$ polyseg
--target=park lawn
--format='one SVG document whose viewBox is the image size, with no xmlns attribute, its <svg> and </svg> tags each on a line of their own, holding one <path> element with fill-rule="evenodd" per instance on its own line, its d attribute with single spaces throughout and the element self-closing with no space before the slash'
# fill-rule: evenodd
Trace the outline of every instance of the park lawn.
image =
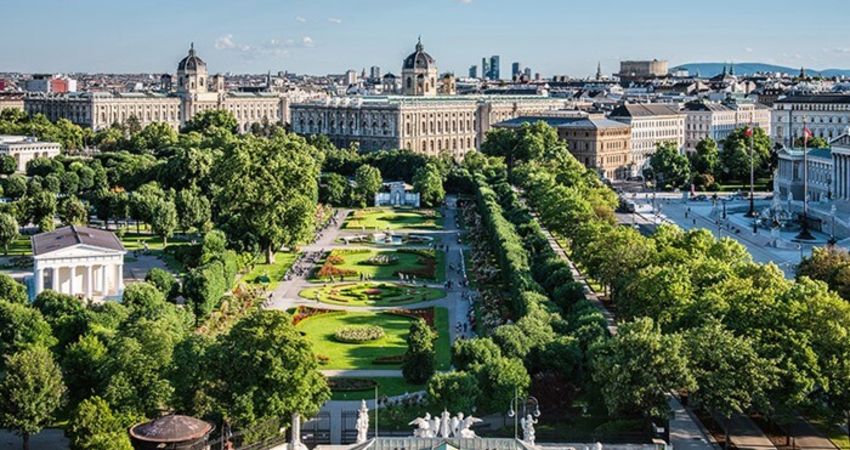
<svg viewBox="0 0 850 450">
<path fill-rule="evenodd" d="M 9 245 L 9 249 L 8 256 L 28 256 L 32 255 L 31 241 L 29 236 L 19 236 L 19 238 Z M 4 249 L 0 248 L 0 250 L 1 251 Z"/>
<path fill-rule="evenodd" d="M 429 229 L 433 230 L 442 229 L 442 216 L 438 211 L 430 210 L 396 209 L 384 208 L 372 208 L 354 211 L 345 221 L 342 228 L 357 230 L 386 230 L 409 229 Z"/>
<path fill-rule="evenodd" d="M 411 318 L 387 313 L 363 312 L 336 312 L 316 315 L 305 319 L 298 323 L 296 327 L 312 345 L 315 353 L 329 358 L 327 363 L 320 366 L 321 369 L 398 369 L 401 364 L 377 364 L 373 361 L 378 357 L 404 354 L 407 348 L 406 339 L 412 320 Z M 385 337 L 375 341 L 356 344 L 348 344 L 337 342 L 334 338 L 334 333 L 342 326 L 376 325 L 384 329 Z M 448 311 L 444 308 L 435 308 L 435 325 L 439 335 L 435 345 L 437 356 L 437 370 L 448 369 L 450 361 L 450 348 L 448 322 Z"/>
<path fill-rule="evenodd" d="M 367 250 L 356 253 L 339 253 L 344 259 L 343 263 L 334 267 L 344 270 L 351 270 L 375 280 L 397 280 L 400 278 L 394 273 L 400 270 L 409 270 L 426 267 L 418 262 L 420 256 L 412 253 L 399 252 L 395 250 Z M 436 282 L 443 282 L 446 276 L 445 261 L 445 254 L 441 251 L 435 251 L 436 259 L 435 278 L 430 280 Z M 371 265 L 363 263 L 373 257 L 380 256 L 398 257 L 398 262 L 388 265 Z M 348 278 L 358 279 L 360 275 L 355 275 Z M 312 278 L 313 282 L 321 279 Z M 315 272 L 311 277 L 317 277 Z M 421 280 L 417 276 L 417 281 Z"/>
<path fill-rule="evenodd" d="M 343 283 L 327 285 L 320 287 L 310 288 L 302 290 L 299 295 L 306 299 L 317 300 L 323 303 L 351 306 L 394 306 L 439 299 L 445 297 L 446 293 L 441 289 L 387 282 L 361 282 L 359 283 Z"/>
<path fill-rule="evenodd" d="M 807 417 L 806 420 L 823 434 L 837 447 L 841 450 L 850 450 L 850 439 L 847 434 L 839 427 L 822 418 Z"/>
<path fill-rule="evenodd" d="M 274 290 L 283 279 L 286 273 L 292 265 L 297 257 L 297 253 L 293 252 L 279 252 L 275 254 L 275 262 L 272 264 L 257 264 L 247 273 L 240 279 L 247 284 L 253 286 L 264 286 L 269 290 Z"/>
<path fill-rule="evenodd" d="M 398 377 L 373 377 L 372 380 L 378 383 L 378 397 L 390 397 L 421 391 L 425 389 L 425 384 L 409 384 L 404 378 Z M 344 392 L 338 391 L 332 391 L 332 400 L 363 400 L 374 399 L 375 395 L 374 388 L 369 390 Z"/>
</svg>

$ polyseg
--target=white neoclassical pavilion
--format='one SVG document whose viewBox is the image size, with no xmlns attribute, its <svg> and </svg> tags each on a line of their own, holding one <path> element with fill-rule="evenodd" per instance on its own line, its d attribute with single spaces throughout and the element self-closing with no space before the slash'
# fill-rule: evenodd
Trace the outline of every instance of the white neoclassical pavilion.
<svg viewBox="0 0 850 450">
<path fill-rule="evenodd" d="M 111 297 L 119 297 L 123 291 L 123 259 L 126 251 L 118 238 L 112 232 L 81 226 L 68 226 L 49 232 L 35 235 L 32 240 L 34 264 L 34 296 L 47 289 L 92 300 L 101 300 Z"/>
</svg>

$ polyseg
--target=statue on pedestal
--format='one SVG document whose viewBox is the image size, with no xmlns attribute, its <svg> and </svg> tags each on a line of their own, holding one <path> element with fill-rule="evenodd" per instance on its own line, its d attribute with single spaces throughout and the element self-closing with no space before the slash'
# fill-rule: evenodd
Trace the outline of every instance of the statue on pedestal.
<svg viewBox="0 0 850 450">
<path fill-rule="evenodd" d="M 531 414 L 527 414 L 526 417 L 521 419 L 521 423 L 523 432 L 523 440 L 528 443 L 533 445 L 535 442 L 535 431 L 534 426 L 539 420 L 534 419 Z"/>
<path fill-rule="evenodd" d="M 357 431 L 356 443 L 361 443 L 366 442 L 367 438 L 367 434 L 369 427 L 369 420 L 368 409 L 365 400 L 361 400 L 361 404 L 356 421 L 355 427 Z"/>
<path fill-rule="evenodd" d="M 408 424 L 417 426 L 413 434 L 414 437 L 425 438 L 434 437 L 433 433 L 431 429 L 432 423 L 432 419 L 430 413 L 426 413 L 424 417 L 416 418 Z"/>
<path fill-rule="evenodd" d="M 445 408 L 441 416 L 439 431 L 440 437 L 447 438 L 451 437 L 452 430 L 451 425 L 451 415 Z"/>
</svg>

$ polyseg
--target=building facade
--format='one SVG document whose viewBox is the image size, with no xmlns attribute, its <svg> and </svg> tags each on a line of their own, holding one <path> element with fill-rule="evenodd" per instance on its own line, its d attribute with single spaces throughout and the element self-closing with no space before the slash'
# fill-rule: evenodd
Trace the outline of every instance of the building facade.
<svg viewBox="0 0 850 450">
<path fill-rule="evenodd" d="M 437 95 L 437 70 L 436 61 L 425 51 L 420 39 L 415 46 L 415 51 L 404 60 L 402 71 L 403 94 L 407 96 L 433 96 Z"/>
<path fill-rule="evenodd" d="M 14 109 L 24 111 L 24 94 L 15 92 L 0 92 L 0 111 L 7 109 Z"/>
<path fill-rule="evenodd" d="M 805 120 L 805 127 L 809 128 L 814 136 L 823 138 L 829 141 L 838 137 L 845 133 L 850 125 L 850 95 L 844 94 L 822 94 L 818 95 L 794 95 L 778 99 L 774 103 L 771 115 L 771 127 L 773 140 L 787 147 L 793 147 L 794 141 L 801 136 Z"/>
<path fill-rule="evenodd" d="M 698 101 L 686 103 L 683 108 L 685 116 L 685 143 L 684 147 L 686 152 L 694 152 L 698 143 L 702 140 L 709 137 L 719 143 L 737 128 L 748 126 L 762 128 L 769 136 L 771 132 L 771 110 L 763 105 L 755 103 L 719 102 L 706 102 Z"/>
<path fill-rule="evenodd" d="M 590 115 L 585 117 L 525 116 L 497 123 L 495 127 L 517 128 L 525 124 L 531 124 L 542 121 L 556 129 L 560 139 L 566 142 L 570 152 L 576 159 L 587 167 L 597 170 L 601 177 L 611 180 L 625 180 L 634 172 L 634 165 L 632 161 L 631 140 L 631 126 L 621 122 L 608 119 L 600 115 Z"/>
<path fill-rule="evenodd" d="M 288 122 L 289 99 L 283 95 L 271 92 L 243 92 L 226 90 L 223 77 L 219 75 L 209 78 L 206 64 L 197 54 L 192 44 L 187 55 L 179 63 L 174 82 L 174 92 L 125 92 L 117 93 L 93 92 L 60 94 L 40 93 L 28 95 L 24 100 L 24 107 L 28 114 L 44 114 L 49 120 L 67 119 L 77 124 L 90 127 L 96 130 L 106 128 L 116 123 L 124 124 L 133 116 L 142 127 L 155 122 L 167 123 L 176 129 L 183 125 L 199 112 L 216 109 L 228 110 L 236 117 L 240 133 L 248 131 L 252 125 L 266 122 L 283 124 Z"/>
<path fill-rule="evenodd" d="M 8 136 L 0 135 L 0 155 L 6 155 L 14 158 L 17 165 L 17 172 L 25 172 L 27 163 L 33 159 L 38 158 L 51 158 L 59 155 L 61 151 L 61 144 L 53 142 L 43 142 L 28 136 Z"/>
<path fill-rule="evenodd" d="M 684 151 L 685 141 L 685 115 L 675 106 L 667 104 L 626 104 L 617 108 L 610 114 L 608 118 L 631 125 L 631 160 L 633 164 L 633 176 L 640 174 L 659 144 L 669 142 L 674 144 L 679 151 Z"/>
</svg>

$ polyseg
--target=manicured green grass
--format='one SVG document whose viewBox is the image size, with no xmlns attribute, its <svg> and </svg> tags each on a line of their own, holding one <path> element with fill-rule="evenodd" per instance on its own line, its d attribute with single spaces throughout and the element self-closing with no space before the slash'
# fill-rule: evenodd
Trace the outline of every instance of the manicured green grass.
<svg viewBox="0 0 850 450">
<path fill-rule="evenodd" d="M 351 270 L 375 280 L 397 280 L 400 278 L 395 273 L 400 270 L 413 270 L 426 267 L 418 261 L 423 257 L 413 253 L 399 252 L 395 250 L 369 250 L 355 253 L 336 252 L 345 259 L 342 264 L 335 265 L 336 268 L 343 270 Z M 445 280 L 445 254 L 441 251 L 436 251 L 436 259 L 435 278 L 430 281 L 441 282 Z M 383 265 L 377 265 L 365 264 L 366 261 L 376 256 L 384 256 L 398 259 L 393 264 Z M 346 278 L 357 280 L 360 275 L 353 275 Z M 318 270 L 313 276 L 318 277 Z M 417 280 L 422 278 L 417 276 Z M 320 279 L 316 277 L 314 281 Z"/>
<path fill-rule="evenodd" d="M 21 236 L 12 243 L 9 248 L 8 256 L 28 256 L 32 255 L 31 241 L 29 236 Z M 0 252 L 2 252 L 3 248 L 0 248 Z"/>
<path fill-rule="evenodd" d="M 342 227 L 349 229 L 376 230 L 415 229 L 442 229 L 442 217 L 439 212 L 431 210 L 393 209 L 385 208 L 371 208 L 354 211 L 348 218 Z"/>
<path fill-rule="evenodd" d="M 297 325 L 297 329 L 302 332 L 313 347 L 315 353 L 329 358 L 328 363 L 320 366 L 321 369 L 398 369 L 400 364 L 375 364 L 374 359 L 381 356 L 403 355 L 407 348 L 406 339 L 412 320 L 411 318 L 385 313 L 363 312 L 335 312 L 317 315 L 303 320 Z M 337 342 L 334 338 L 335 331 L 345 326 L 360 326 L 362 325 L 374 325 L 382 327 L 385 332 L 385 338 L 365 343 L 347 344 Z M 439 336 L 435 344 L 437 355 L 437 369 L 442 370 L 449 368 L 450 352 L 448 321 L 448 311 L 444 308 L 435 308 L 435 326 Z"/>
<path fill-rule="evenodd" d="M 390 397 L 424 390 L 425 385 L 411 384 L 399 377 L 375 377 L 371 379 L 378 383 L 378 397 Z M 332 400 L 363 400 L 374 399 L 375 393 L 373 389 L 368 390 L 349 392 L 342 392 L 332 391 Z"/>
<path fill-rule="evenodd" d="M 829 438 L 832 443 L 841 450 L 850 450 L 850 439 L 847 434 L 839 427 L 823 419 L 807 418 L 808 422 L 816 428 L 828 438 Z"/>
<path fill-rule="evenodd" d="M 334 284 L 302 290 L 299 294 L 303 298 L 315 300 L 325 303 L 352 306 L 393 306 L 438 299 L 446 296 L 445 292 L 441 289 L 386 282 L 362 282 L 360 283 L 346 283 Z"/>
<path fill-rule="evenodd" d="M 288 269 L 290 268 L 297 256 L 297 253 L 291 252 L 286 253 L 280 252 L 275 254 L 275 262 L 272 264 L 256 264 L 252 269 L 242 277 L 242 281 L 253 286 L 264 286 L 269 290 L 274 290 L 283 279 Z"/>
</svg>

